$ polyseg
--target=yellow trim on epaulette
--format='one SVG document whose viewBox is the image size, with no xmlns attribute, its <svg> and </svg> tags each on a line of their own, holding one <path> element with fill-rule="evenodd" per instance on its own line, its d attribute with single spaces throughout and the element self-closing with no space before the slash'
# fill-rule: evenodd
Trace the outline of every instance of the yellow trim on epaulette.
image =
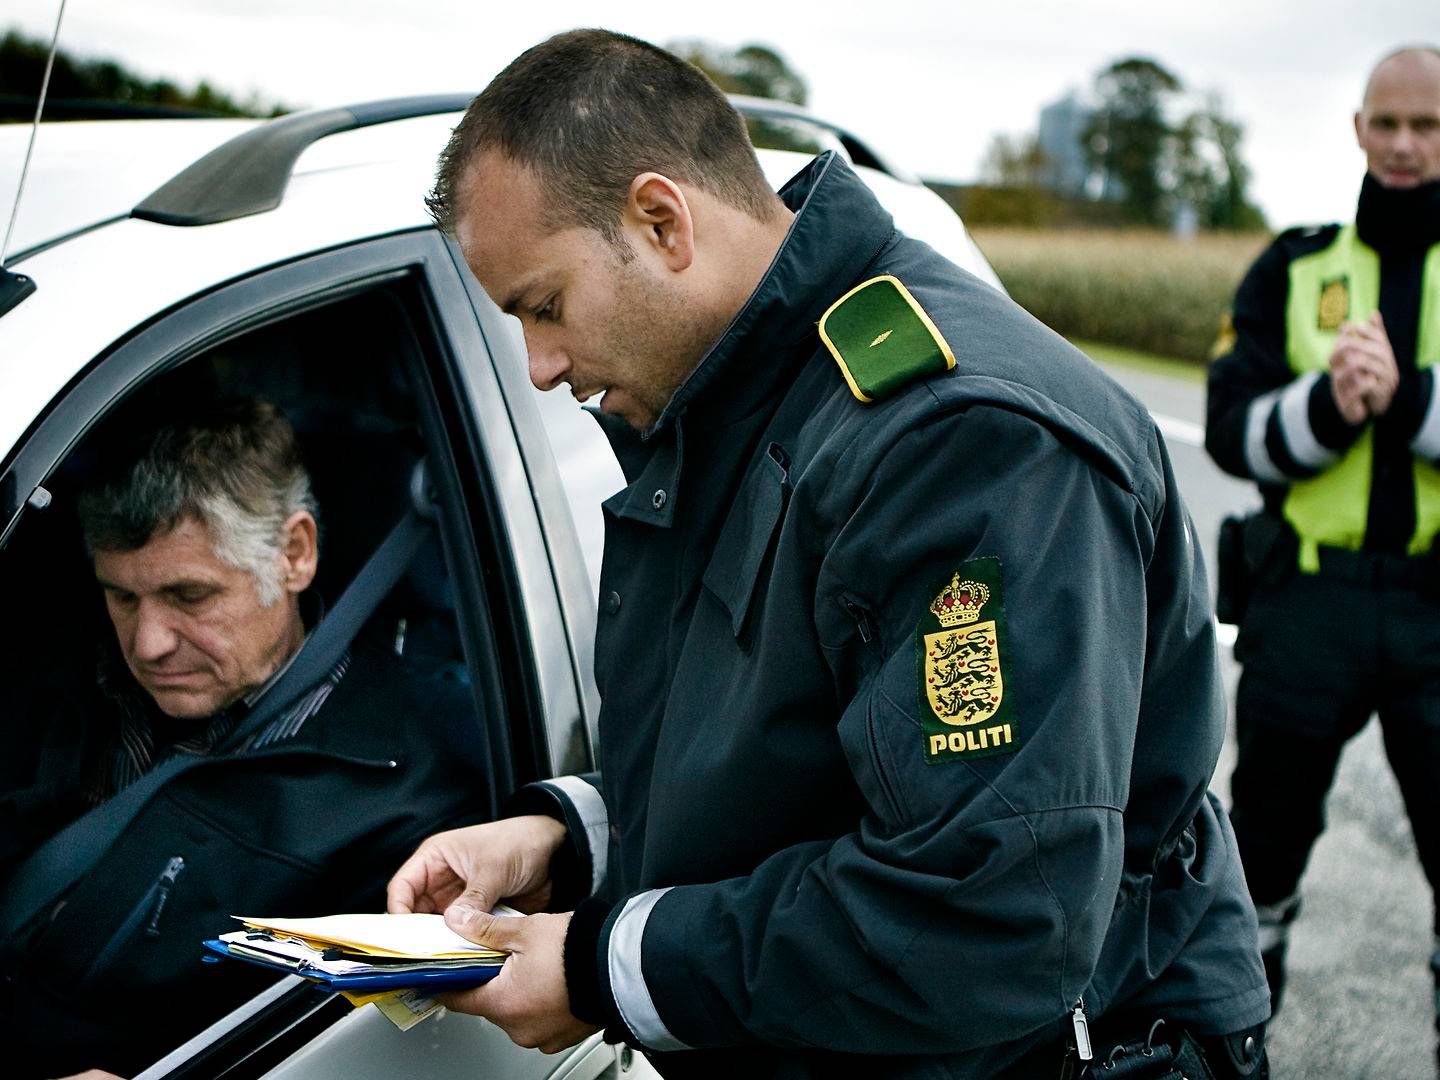
<svg viewBox="0 0 1440 1080">
<path fill-rule="evenodd" d="M 874 399 L 860 388 L 843 355 L 827 333 L 826 324 L 831 315 L 858 293 L 880 282 L 889 282 L 895 287 L 933 338 L 945 361 L 945 370 L 952 370 L 957 363 L 948 343 L 929 315 L 900 280 L 892 275 L 884 274 L 863 281 L 849 290 L 831 305 L 822 316 L 818 324 L 820 337 L 840 368 L 843 376 L 853 395 L 863 403 L 872 403 Z"/>
</svg>

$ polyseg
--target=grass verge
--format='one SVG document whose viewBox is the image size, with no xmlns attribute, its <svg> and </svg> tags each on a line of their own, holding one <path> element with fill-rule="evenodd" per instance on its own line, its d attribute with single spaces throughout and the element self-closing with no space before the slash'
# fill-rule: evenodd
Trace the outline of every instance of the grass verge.
<svg viewBox="0 0 1440 1080">
<path fill-rule="evenodd" d="M 1097 362 L 1124 366 L 1154 374 L 1180 379 L 1197 384 L 1204 384 L 1206 377 L 1206 366 L 1194 361 L 1160 355 L 1105 343 L 1072 338 L 1070 342 Z"/>
<path fill-rule="evenodd" d="M 1064 336 L 1204 364 L 1217 337 L 1239 280 L 1268 240 L 1263 234 L 1202 235 L 1186 239 L 1157 231 L 1106 229 L 1048 230 L 983 228 L 972 233 L 1015 301 Z"/>
</svg>

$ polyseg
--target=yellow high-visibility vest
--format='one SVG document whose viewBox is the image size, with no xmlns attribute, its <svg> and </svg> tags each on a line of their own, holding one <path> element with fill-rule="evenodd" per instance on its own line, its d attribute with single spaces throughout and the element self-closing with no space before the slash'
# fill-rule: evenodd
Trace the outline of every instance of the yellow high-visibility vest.
<svg viewBox="0 0 1440 1080">
<path fill-rule="evenodd" d="M 1326 370 L 1341 324 L 1367 320 L 1379 308 L 1380 256 L 1359 238 L 1353 223 L 1340 229 L 1330 246 L 1290 262 L 1286 321 L 1287 362 L 1296 375 Z M 1360 551 L 1365 539 L 1372 478 L 1373 428 L 1369 425 L 1340 459 L 1316 477 L 1293 482 L 1285 499 L 1284 514 L 1299 536 L 1299 565 L 1302 572 L 1317 572 L 1319 545 Z M 1440 362 L 1440 244 L 1429 250 L 1421 275 L 1422 288 L 1415 360 L 1417 370 Z M 1426 553 L 1440 528 L 1440 469 L 1416 456 L 1412 465 L 1415 495 L 1415 528 L 1408 545 L 1409 554 Z"/>
</svg>

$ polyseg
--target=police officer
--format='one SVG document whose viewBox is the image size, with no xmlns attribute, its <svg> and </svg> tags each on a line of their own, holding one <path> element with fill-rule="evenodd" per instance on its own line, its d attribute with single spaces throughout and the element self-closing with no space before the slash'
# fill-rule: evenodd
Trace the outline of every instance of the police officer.
<svg viewBox="0 0 1440 1080">
<path fill-rule="evenodd" d="M 1370 76 L 1354 129 L 1368 164 L 1353 224 L 1286 231 L 1263 253 L 1242 282 L 1234 301 L 1232 338 L 1210 372 L 1206 447 L 1223 469 L 1258 481 L 1266 508 L 1245 525 L 1246 564 L 1256 578 L 1235 649 L 1244 666 L 1236 703 L 1240 751 L 1232 783 L 1234 824 L 1261 927 L 1261 940 L 1274 1003 L 1282 996 L 1287 934 L 1299 907 L 1298 882 L 1323 823 L 1323 804 L 1343 745 L 1378 711 L 1388 755 L 1405 798 L 1420 856 L 1433 889 L 1440 877 L 1440 820 L 1433 792 L 1440 768 L 1440 576 L 1433 542 L 1440 524 L 1440 400 L 1434 392 L 1432 366 L 1440 361 L 1440 51 L 1411 47 L 1385 57 Z"/>
<path fill-rule="evenodd" d="M 431 838 L 391 880 L 391 910 L 444 911 L 452 927 L 514 953 L 496 980 L 448 1003 L 494 1019 L 520 1043 L 555 1050 L 598 1028 L 644 1049 L 665 1076 L 1059 1075 L 1063 1067 L 1134 1057 L 1202 1076 L 1202 1044 L 1217 1075 L 1261 1075 L 1268 1002 L 1249 903 L 1226 815 L 1205 790 L 1221 744 L 1224 716 L 1204 568 L 1159 435 L 1142 407 L 1000 293 L 898 232 L 863 180 L 838 156 L 822 155 L 774 196 L 734 110 L 700 73 L 649 44 L 596 30 L 551 38 L 515 60 L 472 104 L 445 152 L 431 206 L 492 298 L 523 323 L 534 383 L 594 395 L 629 484 L 609 501 L 596 654 L 603 776 L 565 777 L 522 791 L 509 819 Z M 497 921 L 483 912 L 504 896 L 539 914 Z"/>
</svg>

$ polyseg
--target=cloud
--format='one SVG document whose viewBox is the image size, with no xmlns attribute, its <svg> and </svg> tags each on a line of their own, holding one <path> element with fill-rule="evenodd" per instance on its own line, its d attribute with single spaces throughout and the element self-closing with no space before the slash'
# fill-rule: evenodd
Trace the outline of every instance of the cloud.
<svg viewBox="0 0 1440 1080">
<path fill-rule="evenodd" d="M 752 0 L 640 10 L 628 4 L 555 0 L 535 12 L 450 0 L 414 5 L 394 0 L 127 0 L 126 4 L 70 5 L 61 42 L 77 54 L 114 57 L 144 74 L 192 84 L 203 77 L 231 93 L 318 107 L 421 92 L 477 90 L 516 53 L 556 31 L 578 25 L 602 25 L 657 41 L 700 37 L 732 46 L 758 40 L 776 47 L 809 81 L 812 106 L 921 174 L 971 179 L 994 132 L 1032 130 L 1040 107 L 1122 55 L 1139 53 L 1157 58 L 1195 89 L 1219 89 L 1229 111 L 1246 125 L 1244 153 L 1254 171 L 1253 192 L 1276 224 L 1348 216 L 1363 167 L 1350 135 L 1348 117 L 1370 64 L 1395 44 L 1436 37 L 1432 6 L 1405 0 L 1376 0 L 1360 10 L 1345 0 L 1218 0 L 1206 5 L 1137 5 L 1129 0 L 1035 0 L 1006 6 L 924 0 L 900 8 L 837 2 L 820 9 Z M 59 1 L 20 0 L 18 26 L 47 38 Z"/>
</svg>

